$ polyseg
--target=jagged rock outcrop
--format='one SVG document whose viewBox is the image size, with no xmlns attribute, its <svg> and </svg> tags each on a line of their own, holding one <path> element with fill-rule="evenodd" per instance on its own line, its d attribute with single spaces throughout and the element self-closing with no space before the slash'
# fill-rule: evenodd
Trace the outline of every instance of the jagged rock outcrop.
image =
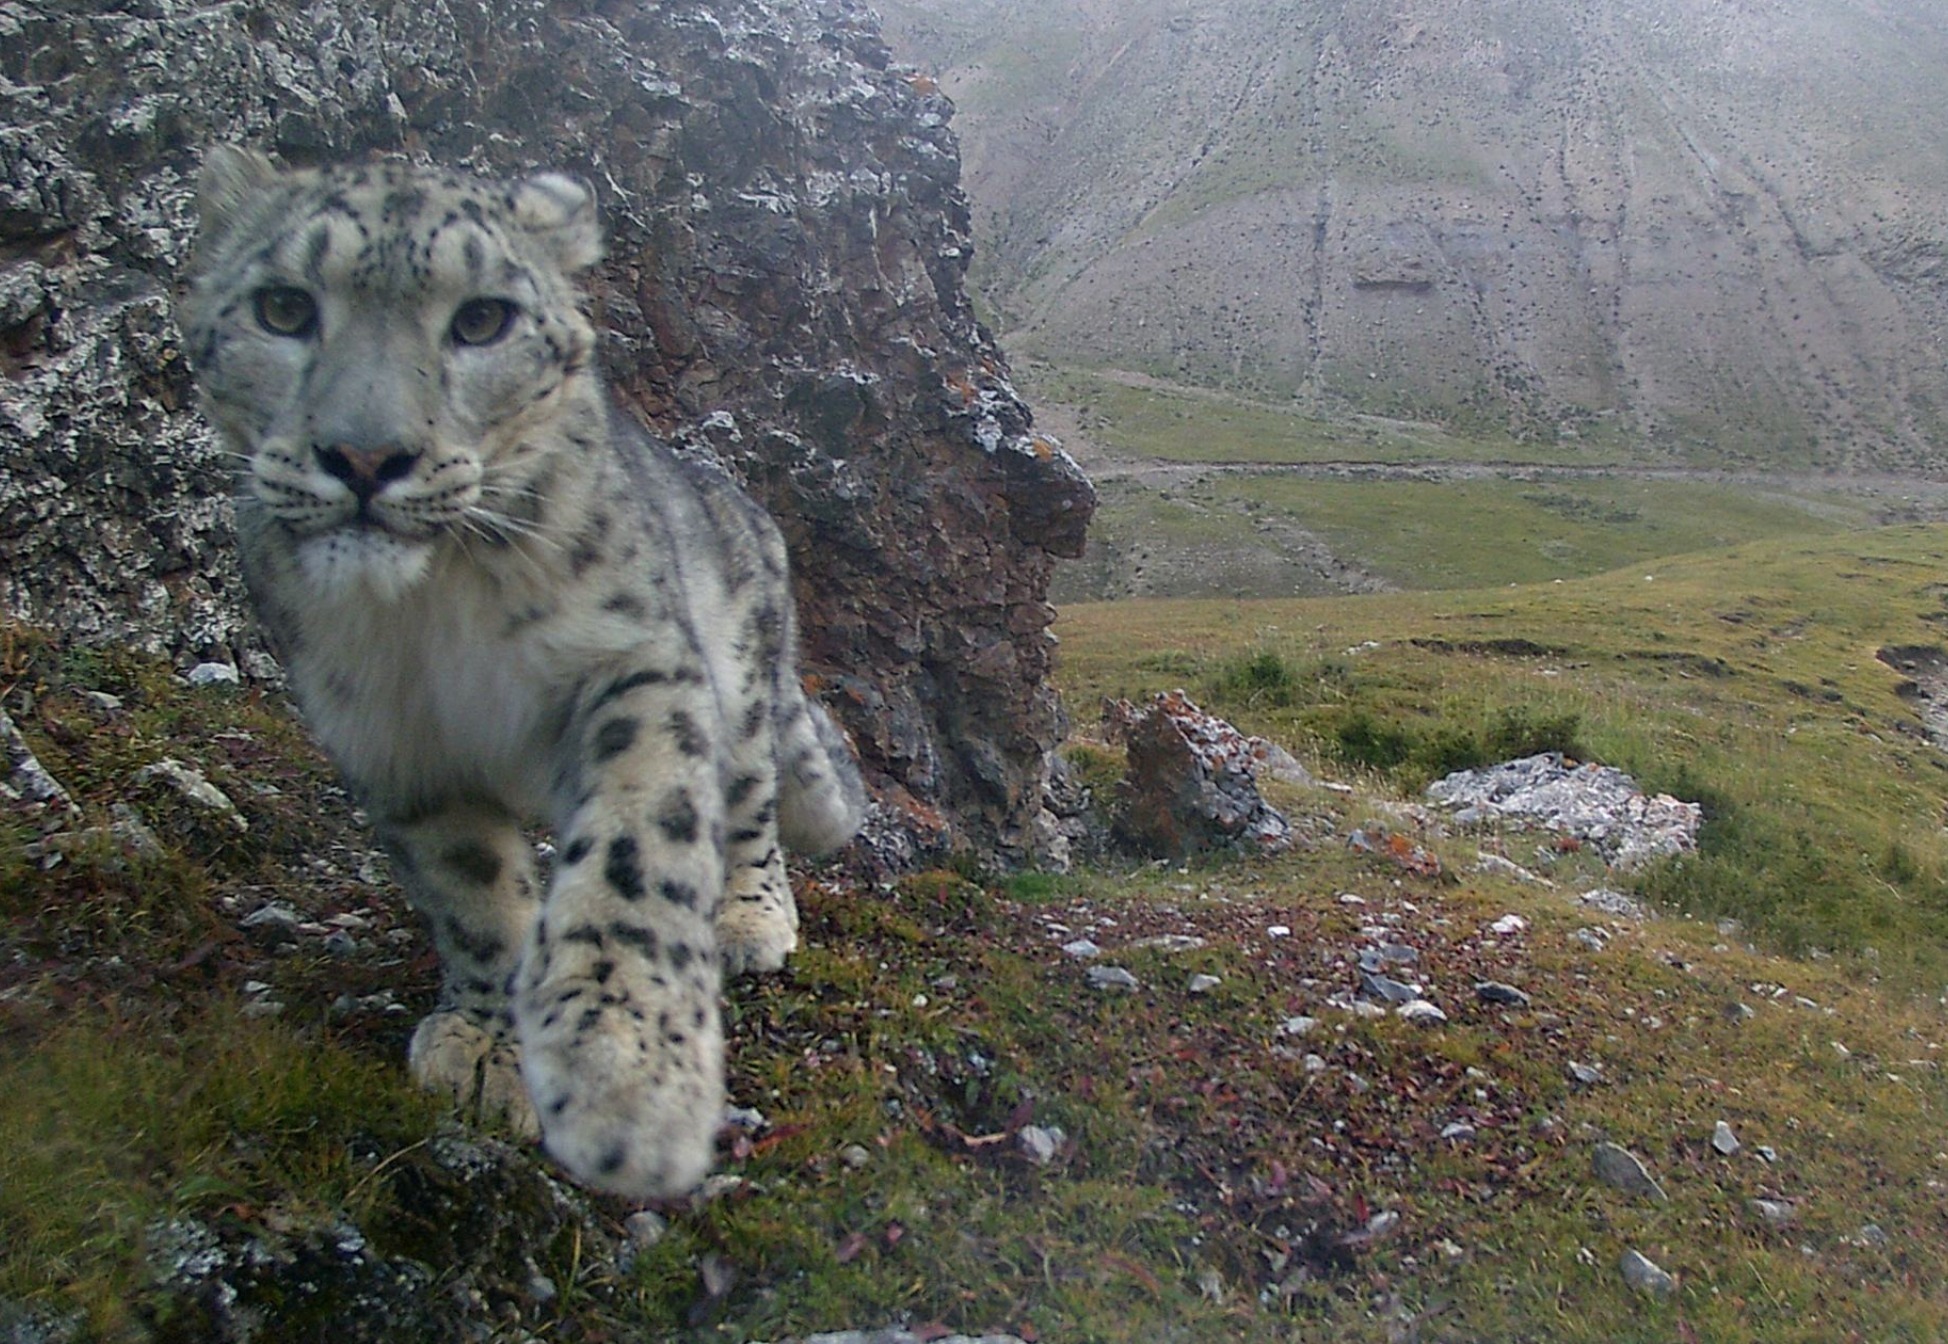
<svg viewBox="0 0 1948 1344">
<path fill-rule="evenodd" d="M 1287 752 L 1262 738 L 1248 737 L 1224 720 L 1202 710 L 1180 690 L 1156 694 L 1143 706 L 1122 699 L 1104 703 L 1104 736 L 1125 746 L 1128 764 L 1116 800 L 1116 831 L 1141 853 L 1173 858 L 1218 849 L 1236 849 L 1252 853 L 1278 853 L 1292 844 L 1292 826 L 1287 817 L 1265 801 L 1256 784 L 1261 771 L 1297 781 L 1310 780 L 1301 766 Z"/>
<path fill-rule="evenodd" d="M 197 416 L 171 305 L 191 230 L 191 188 L 205 143 L 244 140 L 296 162 L 400 151 L 494 172 L 560 165 L 596 183 L 613 235 L 596 287 L 615 385 L 657 430 L 718 454 L 779 516 L 798 565 L 808 668 L 856 742 L 890 817 L 884 848 L 966 844 L 1007 861 L 1030 858 L 1053 842 L 1041 799 L 1062 713 L 1048 682 L 1051 557 L 1078 553 L 1094 494 L 1066 454 L 1034 432 L 998 350 L 974 319 L 961 286 L 971 247 L 947 103 L 890 62 L 868 10 L 848 0 L 353 2 L 0 3 L 0 580 L 0 611 L 89 641 L 122 640 L 194 661 L 218 656 L 261 676 L 271 670 L 247 621 L 229 543 L 228 470 Z"/>
</svg>

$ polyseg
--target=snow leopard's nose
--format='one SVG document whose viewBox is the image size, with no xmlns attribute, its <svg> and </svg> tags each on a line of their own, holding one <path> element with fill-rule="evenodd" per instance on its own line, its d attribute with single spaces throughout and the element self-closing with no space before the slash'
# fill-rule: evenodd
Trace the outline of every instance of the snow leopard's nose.
<svg viewBox="0 0 1948 1344">
<path fill-rule="evenodd" d="M 319 466 L 327 473 L 347 486 L 362 504 L 368 502 L 389 484 L 410 474 L 419 457 L 419 453 L 390 446 L 366 449 L 342 444 L 318 445 L 314 450 Z"/>
</svg>

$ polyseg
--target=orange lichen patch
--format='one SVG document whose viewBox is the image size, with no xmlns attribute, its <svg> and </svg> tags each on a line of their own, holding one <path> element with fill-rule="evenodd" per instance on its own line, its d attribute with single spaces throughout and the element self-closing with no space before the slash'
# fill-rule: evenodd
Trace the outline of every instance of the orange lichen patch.
<svg viewBox="0 0 1948 1344">
<path fill-rule="evenodd" d="M 922 96 L 933 96 L 940 92 L 939 82 L 931 76 L 916 73 L 907 77 L 906 81 L 909 87 Z"/>
<path fill-rule="evenodd" d="M 957 372 L 946 374 L 945 380 L 946 386 L 960 397 L 963 406 L 971 405 L 979 398 L 979 391 L 973 380 L 968 374 Z"/>
</svg>

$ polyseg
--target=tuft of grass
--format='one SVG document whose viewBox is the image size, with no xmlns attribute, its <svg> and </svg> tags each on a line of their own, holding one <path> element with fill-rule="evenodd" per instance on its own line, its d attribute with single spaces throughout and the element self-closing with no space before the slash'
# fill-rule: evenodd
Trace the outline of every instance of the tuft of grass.
<svg viewBox="0 0 1948 1344">
<path fill-rule="evenodd" d="M 171 1020 L 91 1009 L 0 1055 L 0 1130 L 11 1138 L 0 1150 L 0 1223 L 8 1249 L 0 1259 L 0 1299 L 33 1304 L 54 1292 L 89 1309 L 92 1329 L 110 1335 L 130 1327 L 129 1308 L 142 1285 L 141 1247 L 156 1220 L 239 1207 L 281 1206 L 291 1216 L 322 1209 L 362 1214 L 361 1192 L 370 1188 L 349 1152 L 354 1143 L 388 1150 L 417 1142 L 429 1132 L 438 1112 L 395 1068 L 239 1012 L 233 1004 L 213 1003 Z"/>
</svg>

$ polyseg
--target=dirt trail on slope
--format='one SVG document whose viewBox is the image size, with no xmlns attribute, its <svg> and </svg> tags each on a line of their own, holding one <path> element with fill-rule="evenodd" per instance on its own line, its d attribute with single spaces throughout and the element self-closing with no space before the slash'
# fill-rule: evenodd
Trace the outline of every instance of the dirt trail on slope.
<svg viewBox="0 0 1948 1344">
<path fill-rule="evenodd" d="M 1290 517 L 1239 514 L 1235 540 L 1180 547 L 1115 526 L 1115 515 L 1141 510 L 1139 501 L 1151 496 L 1170 499 L 1178 508 L 1203 508 L 1185 496 L 1193 488 L 1227 476 L 1348 481 L 1645 481 L 1730 487 L 1760 497 L 1788 499 L 1814 517 L 1822 513 L 1820 495 L 1860 500 L 1875 524 L 1948 521 L 1948 480 L 1880 473 L 1783 471 L 1643 463 L 1542 463 L 1482 458 L 1378 461 L 1353 457 L 1297 463 L 1186 461 L 1117 453 L 1090 431 L 1073 406 L 1045 400 L 1034 403 L 1037 423 L 1060 439 L 1102 493 L 1102 506 L 1087 557 L 1059 568 L 1053 595 L 1057 602 L 1145 596 L 1318 595 L 1383 591 L 1395 586 Z M 1123 371 L 1099 372 L 1098 377 L 1225 405 L 1241 404 L 1236 396 Z M 1431 426 L 1376 420 L 1374 425 L 1402 432 L 1435 432 Z M 1834 504 L 1831 514 L 1857 520 L 1860 509 Z"/>
</svg>

